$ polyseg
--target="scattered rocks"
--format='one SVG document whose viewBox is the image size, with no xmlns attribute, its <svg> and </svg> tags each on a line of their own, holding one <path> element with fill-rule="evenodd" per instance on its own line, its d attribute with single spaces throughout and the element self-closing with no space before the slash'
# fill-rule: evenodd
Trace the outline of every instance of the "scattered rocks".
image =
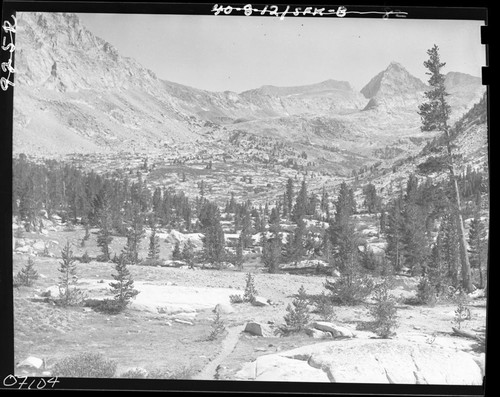
<svg viewBox="0 0 500 397">
<path fill-rule="evenodd" d="M 245 327 L 244 331 L 253 335 L 265 337 L 270 337 L 274 336 L 274 335 L 271 329 L 268 325 L 262 324 L 255 322 L 248 322 Z"/>
<path fill-rule="evenodd" d="M 30 356 L 17 365 L 17 368 L 26 369 L 33 369 L 37 370 L 41 369 L 44 365 L 44 361 L 42 359 L 32 356 Z"/>
<path fill-rule="evenodd" d="M 230 314 L 235 312 L 235 310 L 230 304 L 224 303 L 218 303 L 213 310 L 213 312 L 218 312 L 221 314 Z"/>
<path fill-rule="evenodd" d="M 36 241 L 32 246 L 32 248 L 38 251 L 43 251 L 45 248 L 45 243 L 42 241 Z"/>
<path fill-rule="evenodd" d="M 20 246 L 15 249 L 15 252 L 22 253 L 31 253 L 32 249 L 30 246 L 26 245 L 22 246 Z"/>
<path fill-rule="evenodd" d="M 181 324 L 192 325 L 194 325 L 194 323 L 190 321 L 186 320 L 182 320 L 182 319 L 175 318 L 174 321 Z"/>
<path fill-rule="evenodd" d="M 352 331 L 345 327 L 337 325 L 331 322 L 321 321 L 316 321 L 312 323 L 311 322 L 310 327 L 311 327 L 321 331 L 328 332 L 332 335 L 333 338 L 352 338 L 355 336 Z"/>
<path fill-rule="evenodd" d="M 329 332 L 322 331 L 318 329 L 314 328 L 306 328 L 305 331 L 306 334 L 311 337 L 315 339 L 323 339 L 332 338 L 332 334 Z"/>
<path fill-rule="evenodd" d="M 259 298 L 258 296 L 254 298 L 251 303 L 252 303 L 253 306 L 268 306 L 269 304 L 266 298 L 260 297 Z"/>
</svg>

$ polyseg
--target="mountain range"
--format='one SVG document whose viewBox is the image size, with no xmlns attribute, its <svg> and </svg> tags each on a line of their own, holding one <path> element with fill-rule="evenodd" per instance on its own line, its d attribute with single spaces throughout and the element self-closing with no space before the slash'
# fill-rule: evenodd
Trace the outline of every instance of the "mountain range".
<svg viewBox="0 0 500 397">
<path fill-rule="evenodd" d="M 418 107 L 428 86 L 410 73 L 400 64 L 394 62 L 375 76 L 358 92 L 347 82 L 330 79 L 316 84 L 292 87 L 265 86 L 239 93 L 229 91 L 211 92 L 163 80 L 134 59 L 121 56 L 111 44 L 91 33 L 75 14 L 23 12 L 18 14 L 18 27 L 16 37 L 16 82 L 14 100 L 14 153 L 54 154 L 132 151 L 166 150 L 173 145 L 201 141 L 229 139 L 236 132 L 243 132 L 262 137 L 269 137 L 304 150 L 315 160 L 325 159 L 326 153 L 317 150 L 327 148 L 331 160 L 342 168 L 349 168 L 347 158 L 361 156 L 366 163 L 376 161 L 383 149 L 397 145 L 403 155 L 421 148 L 422 142 L 433 136 L 421 133 Z M 450 71 L 446 76 L 446 85 L 452 110 L 451 119 L 456 120 L 481 99 L 485 91 L 480 78 Z"/>
</svg>

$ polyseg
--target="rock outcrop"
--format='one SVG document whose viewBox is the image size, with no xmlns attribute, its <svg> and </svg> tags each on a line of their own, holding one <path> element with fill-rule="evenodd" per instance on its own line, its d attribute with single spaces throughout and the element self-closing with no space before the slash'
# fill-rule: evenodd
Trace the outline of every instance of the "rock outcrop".
<svg viewBox="0 0 500 397">
<path fill-rule="evenodd" d="M 366 383 L 425 384 L 456 385 L 482 385 L 482 369 L 471 355 L 460 351 L 432 345 L 421 345 L 409 342 L 396 340 L 354 340 L 324 342 L 274 354 L 261 356 L 252 363 L 248 363 L 234 376 L 239 379 L 274 381 L 305 380 L 315 382 Z"/>
</svg>

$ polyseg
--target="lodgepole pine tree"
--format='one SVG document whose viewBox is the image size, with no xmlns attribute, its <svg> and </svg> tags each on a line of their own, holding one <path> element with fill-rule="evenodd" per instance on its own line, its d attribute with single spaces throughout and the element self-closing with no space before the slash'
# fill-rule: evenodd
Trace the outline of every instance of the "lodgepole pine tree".
<svg viewBox="0 0 500 397">
<path fill-rule="evenodd" d="M 69 240 L 61 251 L 62 262 L 60 262 L 59 272 L 61 273 L 58 286 L 59 290 L 59 301 L 63 306 L 67 306 L 76 303 L 75 300 L 77 292 L 76 288 L 70 288 L 70 286 L 76 284 L 77 278 L 75 261 Z"/>
<path fill-rule="evenodd" d="M 36 280 L 40 277 L 39 276 L 37 272 L 34 268 L 34 260 L 30 257 L 28 260 L 27 264 L 20 270 L 16 276 L 16 281 L 20 284 L 26 286 L 32 286 L 35 280 Z"/>
<path fill-rule="evenodd" d="M 426 74 L 430 75 L 429 82 L 431 89 L 425 92 L 425 96 L 428 100 L 419 106 L 419 114 L 422 120 L 421 131 L 439 131 L 443 133 L 445 138 L 446 150 L 445 158 L 453 188 L 455 195 L 455 215 L 457 219 L 458 226 L 462 265 L 461 273 L 462 277 L 462 286 L 468 293 L 472 292 L 472 278 L 464 224 L 462 214 L 462 210 L 459 186 L 458 186 L 456 169 L 453 156 L 453 148 L 451 140 L 452 136 L 448 122 L 450 114 L 450 107 L 447 102 L 446 98 L 449 94 L 446 92 L 445 83 L 445 76 L 441 73 L 441 69 L 447 64 L 440 61 L 439 49 L 437 44 L 427 51 L 429 58 L 423 65 L 429 70 Z"/>
<path fill-rule="evenodd" d="M 126 245 L 123 249 L 122 253 L 126 262 L 132 264 L 139 264 L 139 253 L 140 243 L 145 234 L 143 216 L 140 209 L 139 205 L 134 204 L 132 208 L 132 212 L 130 226 L 127 231 L 127 241 Z"/>
<path fill-rule="evenodd" d="M 115 300 L 123 310 L 130 301 L 140 292 L 134 289 L 133 280 L 129 271 L 127 267 L 125 259 L 121 254 L 115 267 L 117 274 L 112 274 L 112 276 L 116 281 L 109 283 L 110 286 L 114 295 Z"/>
<path fill-rule="evenodd" d="M 479 288 L 484 288 L 484 284 L 483 267 L 486 263 L 486 231 L 484 225 L 481 220 L 479 215 L 479 211 L 477 211 L 470 225 L 469 236 L 470 257 L 471 265 L 476 268 L 479 274 Z"/>
<path fill-rule="evenodd" d="M 152 222 L 152 225 L 149 245 L 148 254 L 147 258 L 153 260 L 159 260 L 160 256 L 160 253 L 159 238 L 156 233 L 156 224 Z"/>
<path fill-rule="evenodd" d="M 174 246 L 172 253 L 172 260 L 176 261 L 177 260 L 181 260 L 182 256 L 180 248 L 180 243 L 181 242 L 177 241 Z"/>
<path fill-rule="evenodd" d="M 112 225 L 111 214 L 111 207 L 109 202 L 108 195 L 104 192 L 102 196 L 98 196 L 96 200 L 98 203 L 97 218 L 99 229 L 97 236 L 97 245 L 101 248 L 103 255 L 103 261 L 106 262 L 110 261 L 110 245 L 113 239 L 111 232 Z"/>
</svg>

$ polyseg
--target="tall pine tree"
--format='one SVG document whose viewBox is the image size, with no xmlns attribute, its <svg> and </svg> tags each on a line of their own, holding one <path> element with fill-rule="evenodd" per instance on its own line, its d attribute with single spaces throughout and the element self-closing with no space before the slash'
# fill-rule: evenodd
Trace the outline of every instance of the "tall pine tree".
<svg viewBox="0 0 500 397">
<path fill-rule="evenodd" d="M 140 260 L 139 259 L 139 255 L 140 245 L 141 241 L 145 234 L 143 214 L 141 211 L 141 207 L 137 204 L 134 204 L 133 206 L 130 224 L 127 231 L 127 241 L 122 253 L 123 255 L 123 260 L 128 264 L 138 264 Z"/>
<path fill-rule="evenodd" d="M 440 61 L 439 48 L 435 45 L 427 51 L 429 59 L 423 63 L 428 70 L 430 90 L 425 92 L 426 101 L 419 106 L 419 114 L 422 120 L 421 131 L 438 131 L 443 133 L 446 149 L 446 153 L 444 159 L 447 166 L 451 181 L 453 185 L 455 206 L 454 214 L 457 218 L 459 242 L 460 246 L 462 267 L 461 265 L 462 286 L 468 292 L 472 292 L 472 279 L 465 230 L 462 213 L 461 197 L 457 179 L 457 175 L 453 153 L 452 137 L 448 122 L 450 115 L 450 107 L 447 102 L 447 96 L 450 95 L 446 92 L 445 81 L 445 77 L 441 72 L 442 68 L 447 64 Z"/>
<path fill-rule="evenodd" d="M 111 232 L 112 225 L 111 214 L 111 207 L 109 201 L 108 195 L 104 190 L 101 195 L 96 197 L 95 201 L 95 205 L 97 208 L 97 220 L 99 228 L 97 236 L 97 245 L 101 248 L 102 252 L 102 260 L 107 263 L 110 259 L 110 245 L 113 239 Z"/>
</svg>

